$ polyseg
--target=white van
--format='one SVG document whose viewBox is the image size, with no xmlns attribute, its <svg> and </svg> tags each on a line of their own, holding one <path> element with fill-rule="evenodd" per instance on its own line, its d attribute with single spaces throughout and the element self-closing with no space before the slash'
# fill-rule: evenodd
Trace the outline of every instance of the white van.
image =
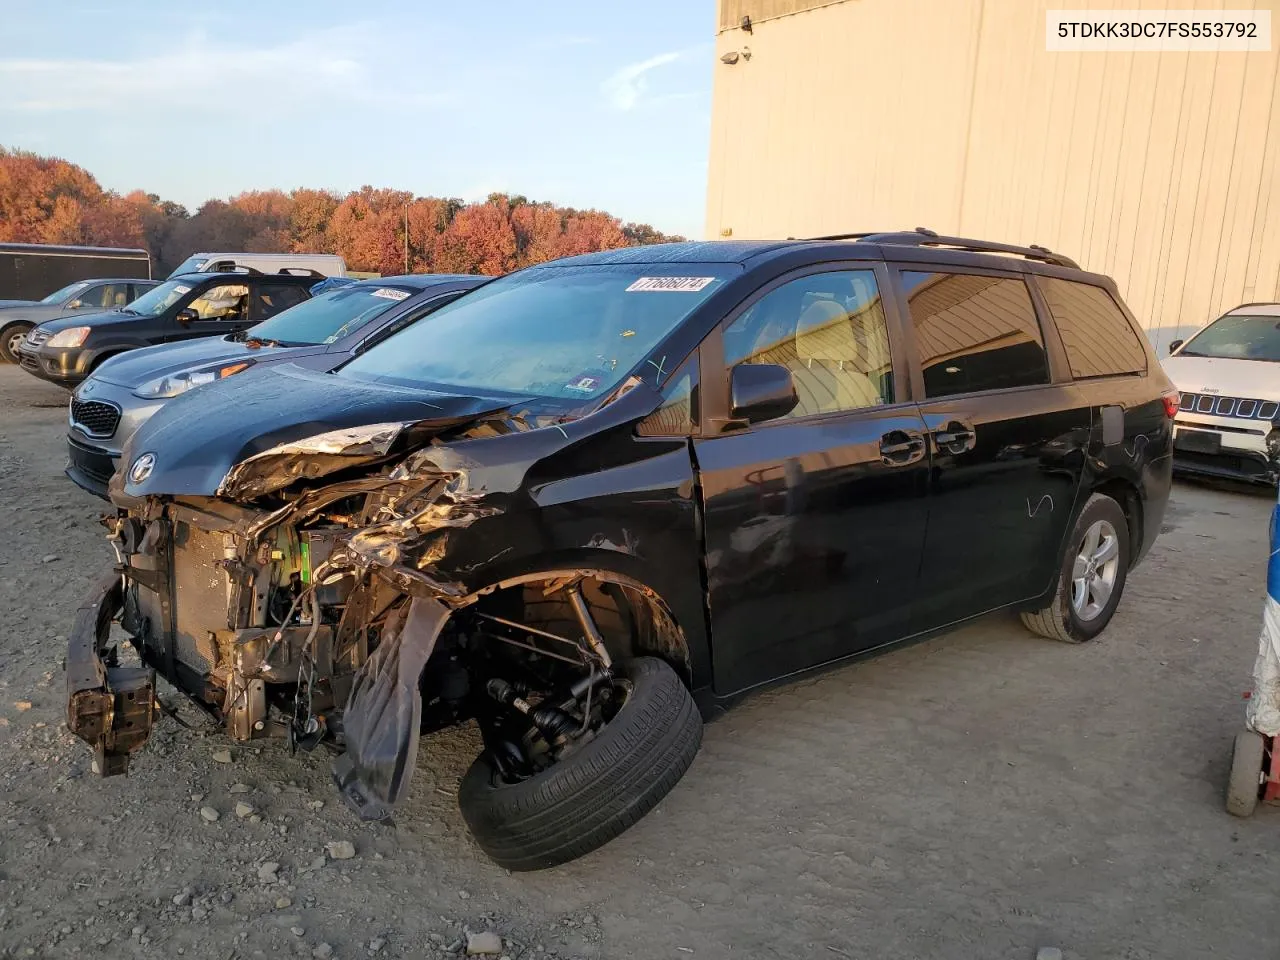
<svg viewBox="0 0 1280 960">
<path fill-rule="evenodd" d="M 277 273 L 290 269 L 309 269 L 329 277 L 344 277 L 347 273 L 345 261 L 341 256 L 330 254 L 302 254 L 226 252 L 202 252 L 192 254 L 171 273 L 170 277 L 197 272 L 214 272 L 228 270 L 238 267 L 248 267 L 263 273 Z"/>
</svg>

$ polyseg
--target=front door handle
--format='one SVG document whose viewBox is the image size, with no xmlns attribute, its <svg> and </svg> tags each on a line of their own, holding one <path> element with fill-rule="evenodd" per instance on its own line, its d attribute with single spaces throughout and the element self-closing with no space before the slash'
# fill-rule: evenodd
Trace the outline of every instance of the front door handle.
<svg viewBox="0 0 1280 960">
<path fill-rule="evenodd" d="M 893 430 L 882 435 L 879 447 L 883 464 L 887 466 L 907 465 L 922 460 L 926 452 L 926 444 L 923 436 L 913 431 Z"/>
<path fill-rule="evenodd" d="M 976 443 L 976 435 L 974 429 L 966 424 L 956 421 L 949 421 L 933 431 L 932 435 L 937 449 L 941 452 L 952 454 L 959 454 L 973 449 Z"/>
</svg>

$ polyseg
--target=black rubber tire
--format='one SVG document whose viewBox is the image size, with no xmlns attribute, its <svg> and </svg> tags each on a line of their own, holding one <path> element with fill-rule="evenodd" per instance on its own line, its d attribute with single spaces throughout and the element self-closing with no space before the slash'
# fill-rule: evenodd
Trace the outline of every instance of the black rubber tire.
<svg viewBox="0 0 1280 960">
<path fill-rule="evenodd" d="M 1234 743 L 1232 760 L 1226 796 L 1226 811 L 1236 817 L 1248 817 L 1253 813 L 1259 801 L 1260 781 L 1264 760 L 1264 738 L 1254 731 L 1245 729 L 1236 734 Z"/>
<path fill-rule="evenodd" d="M 1066 541 L 1060 568 L 1058 588 L 1051 603 L 1041 610 L 1021 612 L 1022 623 L 1032 632 L 1044 637 L 1070 643 L 1081 643 L 1091 640 L 1103 631 L 1110 621 L 1122 597 L 1131 557 L 1130 532 L 1124 512 L 1115 500 L 1103 494 L 1093 494 L 1082 509 Z M 1113 590 L 1105 608 L 1093 619 L 1084 622 L 1076 615 L 1071 603 L 1071 574 L 1074 562 L 1089 527 L 1098 520 L 1107 520 L 1116 532 L 1119 546 L 1119 565 Z"/>
<path fill-rule="evenodd" d="M 6 363 L 15 364 L 19 363 L 19 359 L 9 348 L 9 341 L 18 330 L 24 336 L 34 325 L 27 322 L 16 322 L 6 325 L 0 332 L 0 360 Z"/>
<path fill-rule="evenodd" d="M 462 815 L 479 846 L 495 863 L 512 871 L 529 871 L 555 866 L 582 856 L 612 840 L 642 818 L 675 786 L 692 762 L 700 746 L 703 723 L 692 698 L 676 672 L 662 660 L 645 657 L 615 663 L 615 670 L 633 684 L 626 704 L 592 741 L 539 775 L 513 785 L 502 782 L 484 754 L 475 761 L 462 780 L 457 798 Z"/>
</svg>

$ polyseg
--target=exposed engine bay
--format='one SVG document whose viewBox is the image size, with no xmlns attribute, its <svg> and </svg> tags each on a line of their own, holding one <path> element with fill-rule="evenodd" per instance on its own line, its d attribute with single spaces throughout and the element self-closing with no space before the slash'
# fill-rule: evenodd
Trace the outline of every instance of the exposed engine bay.
<svg viewBox="0 0 1280 960">
<path fill-rule="evenodd" d="M 512 577 L 474 592 L 439 575 L 438 565 L 461 530 L 500 510 L 474 490 L 456 452 L 439 442 L 356 478 L 319 485 L 296 480 L 385 457 L 397 432 L 365 430 L 358 436 L 317 438 L 298 450 L 270 452 L 237 465 L 214 497 L 126 497 L 117 482 L 113 494 L 127 506 L 106 521 L 119 563 L 96 597 L 82 608 L 68 658 L 69 726 L 96 749 L 96 768 L 104 775 L 124 773 L 158 716 L 156 673 L 194 701 L 236 741 L 282 736 L 293 750 L 329 747 L 338 753 L 333 775 L 347 802 L 363 819 L 386 820 L 409 788 L 420 735 L 473 719 L 479 723 L 489 760 L 500 777 L 513 783 L 532 776 L 588 743 L 625 701 L 627 685 L 614 668 L 615 657 L 654 651 L 679 662 L 684 647 L 678 629 L 652 591 L 622 576 L 581 568 Z M 110 627 L 117 618 L 141 665 L 128 667 Z"/>
</svg>

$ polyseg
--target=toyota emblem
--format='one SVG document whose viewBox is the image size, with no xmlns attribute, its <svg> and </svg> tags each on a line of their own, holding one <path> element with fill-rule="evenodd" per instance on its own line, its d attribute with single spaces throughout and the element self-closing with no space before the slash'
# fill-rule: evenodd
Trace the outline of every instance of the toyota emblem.
<svg viewBox="0 0 1280 960">
<path fill-rule="evenodd" d="M 156 459 L 154 454 L 149 452 L 141 455 L 133 461 L 129 471 L 129 479 L 131 483 L 138 484 L 142 483 L 152 474 Z"/>
</svg>

